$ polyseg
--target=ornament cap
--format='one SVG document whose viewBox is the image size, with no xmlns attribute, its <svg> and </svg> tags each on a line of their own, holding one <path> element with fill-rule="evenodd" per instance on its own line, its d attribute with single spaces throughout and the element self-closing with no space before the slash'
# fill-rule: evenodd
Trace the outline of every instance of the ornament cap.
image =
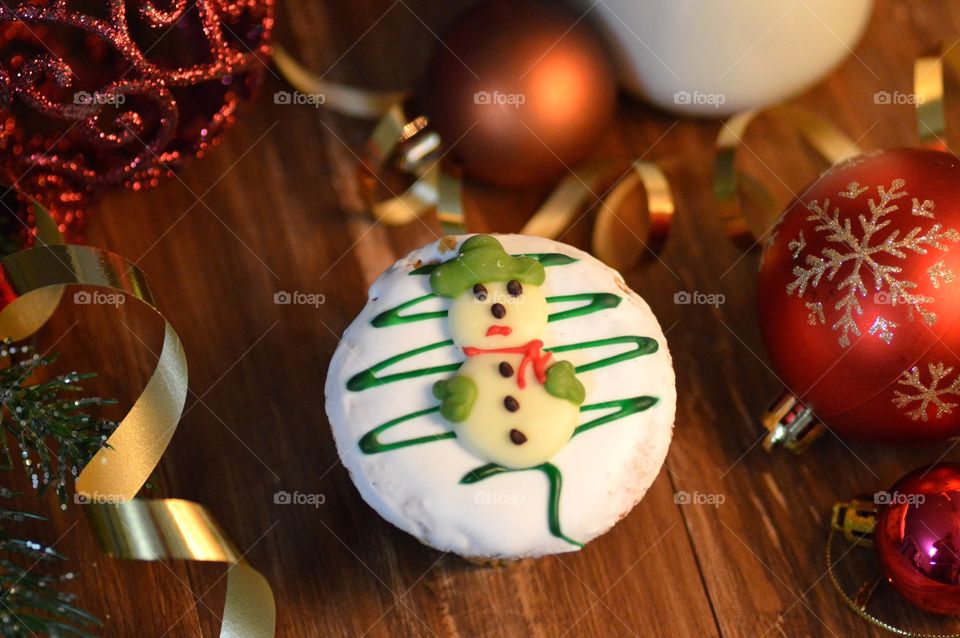
<svg viewBox="0 0 960 638">
<path fill-rule="evenodd" d="M 768 432 L 763 442 L 763 447 L 768 453 L 781 446 L 796 454 L 802 453 L 816 439 L 824 432 L 824 425 L 809 407 L 804 404 L 792 392 L 784 391 L 761 417 L 761 421 Z"/>
<path fill-rule="evenodd" d="M 877 522 L 877 507 L 874 501 L 861 497 L 856 497 L 850 500 L 834 504 L 831 515 L 831 525 L 832 529 L 843 534 L 849 542 L 860 544 L 866 547 L 872 547 L 874 530 Z"/>
</svg>

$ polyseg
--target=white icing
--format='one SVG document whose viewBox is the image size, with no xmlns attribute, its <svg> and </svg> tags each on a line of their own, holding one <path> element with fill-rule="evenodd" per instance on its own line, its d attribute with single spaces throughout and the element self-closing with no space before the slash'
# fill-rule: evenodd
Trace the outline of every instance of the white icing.
<svg viewBox="0 0 960 638">
<path fill-rule="evenodd" d="M 369 321 L 381 313 L 430 292 L 428 276 L 409 276 L 409 272 L 422 264 L 446 261 L 457 253 L 436 241 L 399 260 L 372 285 L 367 306 L 346 331 L 330 365 L 326 386 L 326 406 L 339 454 L 363 498 L 387 520 L 433 547 L 471 557 L 516 558 L 577 550 L 576 546 L 552 535 L 547 524 L 548 480 L 542 472 L 531 470 L 501 474 L 473 484 L 459 484 L 462 477 L 487 462 L 455 438 L 368 455 L 358 448 L 359 438 L 385 421 L 438 405 L 431 392 L 433 382 L 451 374 L 417 377 L 356 392 L 346 390 L 346 382 L 354 375 L 387 358 L 419 346 L 452 339 L 448 321 L 441 318 L 375 329 Z M 568 245 L 538 237 L 507 235 L 497 237 L 509 253 L 563 253 L 579 260 L 567 265 L 549 267 L 542 291 L 547 296 L 609 291 L 623 299 L 618 307 L 547 324 L 542 333 L 546 347 L 618 336 L 645 336 L 657 339 L 659 351 L 577 375 L 586 388 L 586 404 L 645 395 L 659 398 L 652 408 L 595 428 L 574 437 L 550 460 L 564 475 L 559 514 L 563 534 L 584 543 L 607 531 L 640 500 L 661 469 L 671 437 L 676 401 L 675 380 L 667 344 L 658 323 L 646 303 L 626 287 L 619 274 L 587 254 Z M 430 414 L 387 431 L 380 437 L 385 443 L 451 430 L 439 414 Z M 453 346 L 431 350 L 381 372 L 381 376 L 412 369 L 463 361 L 465 355 Z M 626 350 L 629 344 L 561 353 L 558 357 L 579 365 Z M 449 299 L 432 299 L 403 312 L 409 314 L 445 309 L 451 304 Z M 551 314 L 584 303 L 548 304 Z M 579 416 L 581 424 L 607 413 L 595 410 Z"/>
</svg>

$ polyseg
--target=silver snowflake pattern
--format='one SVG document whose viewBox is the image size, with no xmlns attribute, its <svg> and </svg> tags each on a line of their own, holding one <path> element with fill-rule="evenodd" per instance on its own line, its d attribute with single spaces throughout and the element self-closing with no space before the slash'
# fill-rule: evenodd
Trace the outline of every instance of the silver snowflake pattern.
<svg viewBox="0 0 960 638">
<path fill-rule="evenodd" d="M 933 210 L 934 204 L 932 200 L 925 200 L 921 203 L 917 198 L 913 198 L 911 212 L 914 216 L 918 216 L 930 218 L 935 218 Z"/>
<path fill-rule="evenodd" d="M 868 188 L 860 186 L 857 182 L 848 183 L 847 190 L 846 190 L 839 193 L 840 196 L 851 200 L 855 199 L 868 190 Z"/>
<path fill-rule="evenodd" d="M 882 317 L 878 316 L 869 331 L 870 334 L 876 336 L 889 346 L 892 343 L 894 335 L 894 330 L 898 324 Z"/>
<path fill-rule="evenodd" d="M 905 412 L 913 420 L 928 421 L 928 410 L 931 405 L 936 408 L 935 419 L 950 413 L 958 404 L 945 401 L 943 398 L 951 395 L 960 398 L 960 376 L 954 377 L 950 383 L 941 387 L 941 383 L 945 381 L 953 372 L 954 368 L 940 362 L 927 364 L 930 377 L 929 385 L 925 384 L 920 377 L 920 369 L 916 366 L 903 372 L 897 383 L 912 388 L 914 392 L 895 391 L 895 397 L 891 400 L 899 409 L 905 409 L 919 401 L 919 405 Z"/>
<path fill-rule="evenodd" d="M 951 269 L 946 265 L 945 261 L 941 260 L 932 266 L 927 270 L 931 283 L 934 288 L 940 288 L 941 284 L 952 283 L 955 279 L 955 275 Z"/>
<path fill-rule="evenodd" d="M 808 302 L 804 304 L 809 311 L 808 320 L 808 325 L 815 326 L 818 322 L 823 325 L 826 322 L 822 302 Z"/>
<path fill-rule="evenodd" d="M 864 314 L 860 299 L 868 294 L 867 282 L 871 279 L 875 288 L 891 305 L 904 304 L 909 306 L 909 319 L 918 314 L 928 326 L 936 323 L 936 315 L 926 307 L 934 298 L 914 292 L 918 283 L 900 278 L 902 266 L 877 262 L 879 256 L 906 260 L 908 253 L 925 254 L 931 249 L 948 251 L 947 242 L 957 242 L 960 236 L 955 229 L 943 229 L 941 224 L 935 223 L 925 230 L 918 226 L 901 236 L 900 230 L 891 230 L 880 242 L 877 235 L 892 223 L 889 216 L 900 208 L 896 201 L 908 195 L 903 189 L 906 181 L 896 178 L 888 189 L 878 185 L 876 199 L 870 197 L 867 202 L 870 213 L 858 215 L 859 230 L 855 231 L 852 218 L 841 219 L 838 206 L 831 209 L 829 198 L 820 203 L 814 200 L 806 205 L 810 213 L 806 220 L 816 222 L 815 230 L 826 234 L 827 240 L 840 246 L 823 248 L 820 255 L 807 254 L 805 261 L 793 268 L 794 281 L 787 285 L 786 293 L 802 296 L 808 288 L 816 288 L 823 277 L 831 282 L 843 266 L 849 266 L 849 272 L 836 287 L 842 296 L 833 306 L 839 317 L 831 327 L 839 332 L 838 341 L 843 348 L 849 346 L 851 335 L 859 336 L 861 332 L 855 318 Z M 930 200 L 919 201 L 915 197 L 912 201 L 911 214 L 917 217 L 934 218 L 934 203 Z M 854 200 L 869 190 L 852 181 L 839 196 Z M 799 237 L 789 245 L 799 256 L 806 244 L 805 238 Z"/>
<path fill-rule="evenodd" d="M 798 237 L 792 240 L 788 243 L 788 247 L 790 250 L 794 260 L 798 259 L 803 250 L 806 248 L 806 241 L 802 229 Z"/>
</svg>

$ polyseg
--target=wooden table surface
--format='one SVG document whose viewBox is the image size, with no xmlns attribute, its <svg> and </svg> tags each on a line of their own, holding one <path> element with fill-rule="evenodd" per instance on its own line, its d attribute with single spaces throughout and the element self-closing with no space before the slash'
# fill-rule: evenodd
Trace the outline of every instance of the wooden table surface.
<svg viewBox="0 0 960 638">
<path fill-rule="evenodd" d="M 825 576 L 824 547 L 832 503 L 886 488 L 910 468 L 939 459 L 960 457 L 951 443 L 901 450 L 843 443 L 829 434 L 804 456 L 763 453 L 758 416 L 781 387 L 763 352 L 754 310 L 757 254 L 744 254 L 723 236 L 711 195 L 712 149 L 719 123 L 677 118 L 622 97 L 617 120 L 597 155 L 625 160 L 642 154 L 665 167 L 677 199 L 677 219 L 661 261 L 624 272 L 629 284 L 648 300 L 666 332 L 677 373 L 679 401 L 674 438 L 665 467 L 645 498 L 623 522 L 581 552 L 496 568 L 480 568 L 427 548 L 385 522 L 361 500 L 336 454 L 324 411 L 323 382 L 339 336 L 364 304 L 366 286 L 394 259 L 440 233 L 434 220 L 395 229 L 373 224 L 364 212 L 353 168 L 370 125 L 309 107 L 274 104 L 271 95 L 286 85 L 271 72 L 262 91 L 218 148 L 151 192 L 109 195 L 88 227 L 88 241 L 135 259 L 148 274 L 162 308 L 182 337 L 189 360 L 191 393 L 185 416 L 160 467 L 153 495 L 194 499 L 208 506 L 274 587 L 278 611 L 277 636 L 769 636 L 866 636 L 880 633 L 843 606 Z M 442 27 L 467 3 L 418 0 L 279 1 L 277 40 L 312 69 L 332 79 L 378 88 L 403 88 L 414 81 Z M 831 119 L 867 149 L 916 143 L 913 107 L 874 104 L 875 91 L 911 91 L 913 58 L 941 44 L 954 45 L 960 28 L 959 3 L 879 0 L 867 32 L 851 58 L 796 101 Z M 221 566 L 121 563 L 100 556 L 82 518 L 71 508 L 43 532 L 77 562 L 80 602 L 106 619 L 108 636 L 217 636 L 225 586 Z M 64 308 L 44 331 L 39 343 L 63 350 L 66 367 L 101 372 L 97 390 L 129 401 L 140 389 L 162 337 L 160 325 L 132 305 L 118 309 Z M 745 161 L 783 200 L 824 168 L 788 129 L 766 121 L 750 131 Z M 470 231 L 517 231 L 545 192 L 500 192 L 469 185 L 466 196 Z M 960 624 L 911 611 L 891 595 L 883 594 L 879 609 L 893 622 L 929 631 L 958 631 Z M 273 304 L 279 290 L 321 293 L 327 302 L 319 308 Z M 724 294 L 720 308 L 673 304 L 678 290 Z M 273 496 L 278 489 L 325 495 L 321 506 L 276 505 Z M 723 496 L 718 505 L 676 505 L 679 490 Z M 589 214 L 563 239 L 584 247 L 593 216 Z M 850 555 L 869 567 L 871 552 L 859 549 Z"/>
</svg>

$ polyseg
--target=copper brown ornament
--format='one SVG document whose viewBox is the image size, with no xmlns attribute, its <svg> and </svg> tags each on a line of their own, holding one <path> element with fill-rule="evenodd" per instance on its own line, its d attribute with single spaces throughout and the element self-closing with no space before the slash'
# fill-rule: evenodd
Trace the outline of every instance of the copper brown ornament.
<svg viewBox="0 0 960 638">
<path fill-rule="evenodd" d="M 437 45 L 416 99 L 449 149 L 449 157 L 460 163 L 468 176 L 499 185 L 512 186 L 544 184 L 555 180 L 561 172 L 594 153 L 600 137 L 610 124 L 615 107 L 616 89 L 612 68 L 600 43 L 586 23 L 562 7 L 537 1 L 508 2 L 497 0 L 485 2 L 464 14 L 442 37 L 443 43 Z"/>
</svg>

